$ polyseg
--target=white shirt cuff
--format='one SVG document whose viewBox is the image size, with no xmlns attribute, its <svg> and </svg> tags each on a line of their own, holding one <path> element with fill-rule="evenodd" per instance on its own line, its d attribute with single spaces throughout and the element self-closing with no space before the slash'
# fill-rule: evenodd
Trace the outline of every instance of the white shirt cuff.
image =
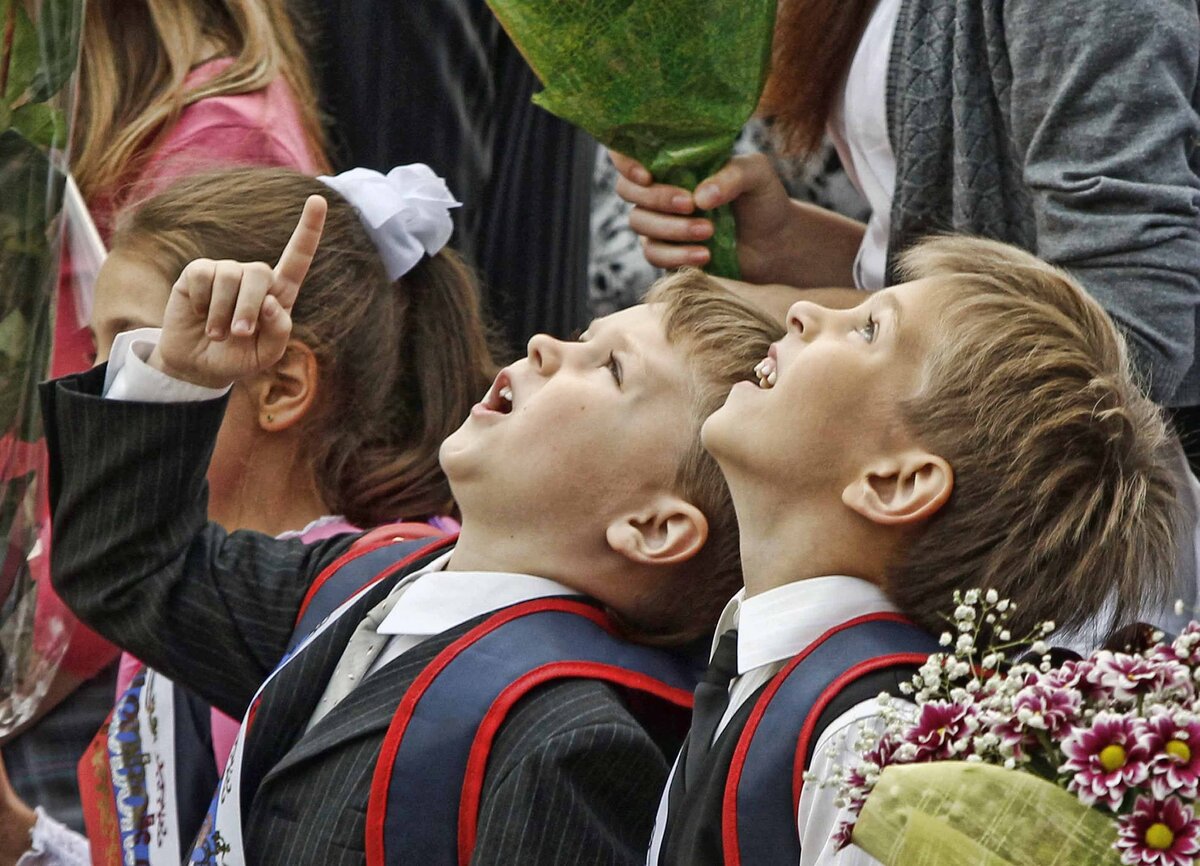
<svg viewBox="0 0 1200 866">
<path fill-rule="evenodd" d="M 165 403 L 176 402 L 196 402 L 218 398 L 229 392 L 229 386 L 218 389 L 209 388 L 174 378 L 146 363 L 161 334 L 161 328 L 142 328 L 119 334 L 113 342 L 105 378 L 103 396 L 107 399 L 141 402 Z"/>
</svg>

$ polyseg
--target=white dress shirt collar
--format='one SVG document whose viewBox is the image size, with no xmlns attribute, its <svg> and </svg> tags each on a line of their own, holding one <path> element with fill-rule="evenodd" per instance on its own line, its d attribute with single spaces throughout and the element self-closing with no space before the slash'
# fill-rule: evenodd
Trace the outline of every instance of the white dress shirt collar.
<svg viewBox="0 0 1200 866">
<path fill-rule="evenodd" d="M 444 554 L 415 575 L 388 615 L 379 626 L 378 633 L 388 635 L 431 636 L 455 627 L 474 618 L 516 603 L 551 596 L 577 596 L 582 594 L 550 579 L 522 574 L 495 572 L 444 571 L 453 551 Z"/>
<path fill-rule="evenodd" d="M 753 669 L 792 658 L 831 628 L 856 617 L 877 612 L 894 612 L 896 608 L 876 585 L 858 578 L 834 575 L 808 579 L 785 585 L 747 599 L 743 589 L 730 601 L 720 618 L 714 642 L 726 631 L 738 627 L 738 672 L 741 676 Z"/>
</svg>

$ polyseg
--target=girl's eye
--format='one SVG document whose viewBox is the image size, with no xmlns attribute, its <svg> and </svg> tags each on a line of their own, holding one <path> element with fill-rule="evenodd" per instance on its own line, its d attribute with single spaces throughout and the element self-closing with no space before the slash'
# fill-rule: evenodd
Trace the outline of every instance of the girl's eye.
<svg viewBox="0 0 1200 866">
<path fill-rule="evenodd" d="M 615 357 L 615 353 L 611 353 L 606 366 L 612 375 L 617 385 L 620 386 L 623 380 L 623 375 L 620 363 Z"/>
<path fill-rule="evenodd" d="M 873 342 L 876 336 L 878 328 L 878 323 L 873 316 L 869 316 L 866 324 L 858 329 L 858 331 L 868 343 Z"/>
</svg>

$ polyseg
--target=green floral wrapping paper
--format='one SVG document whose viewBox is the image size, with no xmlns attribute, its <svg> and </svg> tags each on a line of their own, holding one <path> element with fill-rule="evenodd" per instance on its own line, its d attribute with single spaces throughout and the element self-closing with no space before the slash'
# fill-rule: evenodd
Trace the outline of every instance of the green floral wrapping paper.
<svg viewBox="0 0 1200 866">
<path fill-rule="evenodd" d="M 587 131 L 604 145 L 641 161 L 659 181 L 691 189 L 729 159 L 734 141 L 756 107 L 765 81 L 776 9 L 776 0 L 700 3 L 695 0 L 488 0 L 489 4 L 546 89 L 533 98 L 538 105 Z M 712 213 L 715 224 L 710 272 L 722 276 L 738 277 L 734 222 L 727 206 Z"/>
<path fill-rule="evenodd" d="M 1113 845 L 1118 833 L 1112 820 L 1051 783 L 1030 774 L 979 763 L 937 762 L 886 767 L 869 797 L 854 828 L 852 841 L 886 866 L 1119 866 L 1121 860 Z"/>
</svg>

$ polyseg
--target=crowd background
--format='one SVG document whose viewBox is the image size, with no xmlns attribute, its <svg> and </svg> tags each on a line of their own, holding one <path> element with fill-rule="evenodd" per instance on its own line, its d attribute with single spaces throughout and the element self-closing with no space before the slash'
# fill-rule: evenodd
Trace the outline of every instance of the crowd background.
<svg viewBox="0 0 1200 866">
<path fill-rule="evenodd" d="M 182 176 L 233 165 L 285 166 L 310 174 L 424 162 L 445 179 L 463 206 L 454 210 L 454 248 L 478 277 L 483 309 L 495 327 L 488 337 L 504 358 L 540 332 L 567 337 L 595 317 L 634 305 L 663 271 L 647 260 L 629 217 L 636 203 L 644 214 L 670 212 L 650 182 L 622 184 L 609 152 L 581 131 L 531 104 L 538 80 L 483 0 L 424 0 L 404 3 L 298 0 L 87 0 L 79 76 L 80 104 L 72 160 L 101 235 L 110 241 L 121 209 L 131 208 Z M 843 33 L 840 67 L 812 92 L 799 94 L 778 81 L 767 96 L 786 123 L 781 137 L 768 120 L 751 120 L 735 148 L 740 157 L 763 153 L 785 196 L 846 217 L 885 239 L 875 252 L 880 280 L 894 257 L 887 231 L 915 239 L 915 222 L 897 228 L 878 222 L 894 196 L 870 202 L 860 193 L 867 164 L 879 168 L 875 155 L 848 172 L 842 160 L 854 161 L 837 89 L 854 72 L 859 39 L 869 28 L 875 3 L 858 4 L 844 21 L 818 3 L 795 3 L 784 34 L 794 52 L 799 15 L 820 16 Z M 1062 264 L 1103 271 L 1103 259 L 1121 253 L 1122 235 L 1091 261 L 1077 238 L 1087 227 L 1078 212 L 1120 213 L 1139 198 L 1126 192 L 1047 194 L 1030 168 L 1056 162 L 1068 123 L 1018 130 L 1027 155 L 1046 145 L 1050 156 L 1027 160 L 1025 175 L 993 126 L 982 133 L 1005 157 L 1002 177 L 973 205 L 958 196 L 964 178 L 937 178 L 942 192 L 921 200 L 916 183 L 901 187 L 923 228 L 967 230 L 1022 243 L 1040 229 L 1064 252 Z M 82 831 L 75 764 L 113 703 L 118 650 L 79 625 L 40 719 L 3 743 L 4 762 L 16 794 Z M 93 342 L 68 260 L 64 264 L 51 373 L 79 372 L 93 361 Z M 1137 335 L 1138 356 L 1189 354 L 1177 335 L 1142 326 L 1134 303 L 1116 298 L 1117 318 Z M 1096 149 L 1120 139 L 1135 121 L 1115 108 L 1080 149 L 1081 166 L 1095 168 Z M 1172 408 L 1187 445 L 1195 423 L 1194 408 L 1162 390 L 1154 396 Z M 924 140 L 910 127 L 890 168 L 911 171 Z M 1048 117 L 1052 101 L 1018 71 L 1014 92 Z M 1182 165 L 1195 167 L 1195 111 L 1169 131 L 1189 143 Z M 1008 34 L 1032 66 L 1032 46 L 1047 34 L 1031 26 Z M 1001 225 L 987 218 L 1011 190 L 1020 190 L 1018 212 Z M 1163 39 L 1178 60 L 1194 61 L 1195 33 Z M 654 247 L 682 239 L 634 216 L 634 224 Z M 1114 25 L 1098 25 L 1094 9 L 1087 19 L 1097 29 L 1072 38 L 1102 40 Z M 809 115 L 779 109 L 783 98 L 808 99 Z M 1197 201 L 1164 194 L 1181 220 Z M 725 202 L 757 189 L 748 179 L 723 191 Z M 40 608 L 71 618 L 48 591 L 39 597 Z M 963 156 L 962 140 L 939 141 L 940 154 Z M 869 288 L 856 259 L 853 276 L 836 285 Z M 1175 299 L 1172 303 L 1193 318 L 1200 302 Z M 1197 81 L 1174 101 L 1195 104 Z M 961 63 L 954 74 L 987 90 Z M 1163 151 L 1163 125 L 1145 147 Z M 1083 52 L 1093 65 L 1111 61 L 1107 53 Z M 823 279 L 801 277 L 790 284 L 825 287 Z M 682 262 L 652 251 L 651 260 L 663 266 Z M 1189 4 L 1166 4 L 1183 17 L 1194 11 Z M 765 269 L 759 281 L 774 282 L 781 271 Z M 891 94 L 887 110 L 914 94 Z M 1154 186 L 1156 178 L 1139 176 L 1128 183 Z M 915 32 L 927 20 L 900 19 Z M 672 215 L 690 218 L 697 201 Z M 1200 189 L 1194 170 L 1184 188 Z M 1120 158 L 1139 152 L 1136 138 Z M 911 73 L 916 60 L 896 67 Z"/>
</svg>

